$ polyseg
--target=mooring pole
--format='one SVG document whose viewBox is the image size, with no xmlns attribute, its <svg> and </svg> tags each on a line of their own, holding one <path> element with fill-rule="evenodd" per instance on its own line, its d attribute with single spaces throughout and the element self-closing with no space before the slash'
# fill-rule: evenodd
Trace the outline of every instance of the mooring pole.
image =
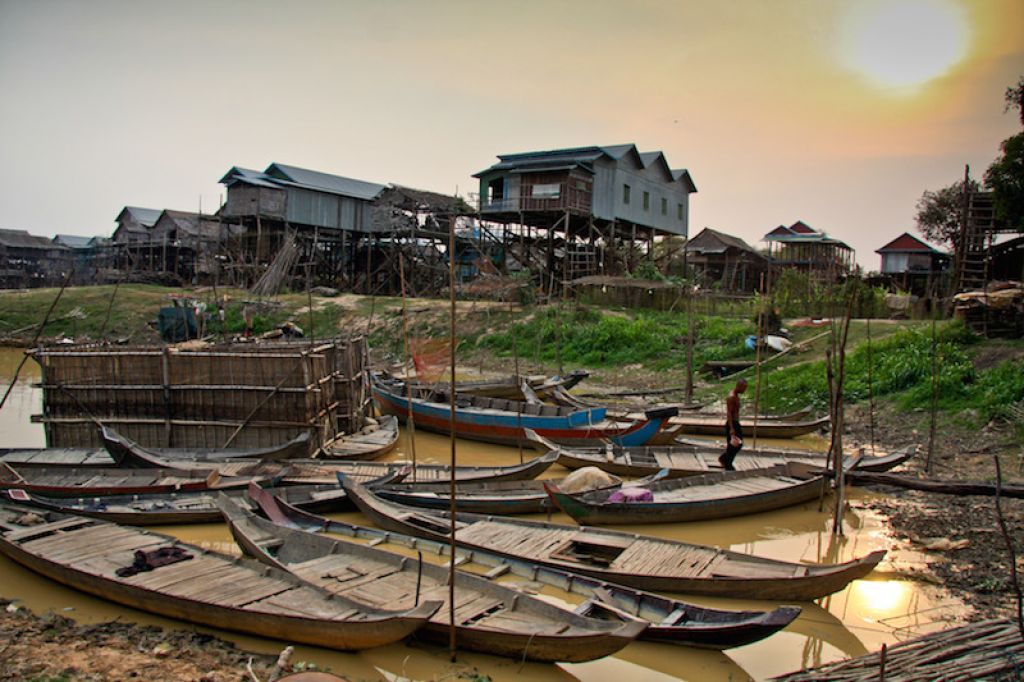
<svg viewBox="0 0 1024 682">
<path fill-rule="evenodd" d="M 404 255 L 399 251 L 400 286 L 402 301 L 402 320 L 405 357 L 404 361 L 407 404 L 407 415 L 406 422 L 412 458 L 412 479 L 415 483 L 417 479 L 417 457 L 415 433 L 415 423 L 414 412 L 412 408 L 413 402 L 410 374 L 410 365 L 414 365 L 410 349 L 408 325 L 408 316 L 404 270 Z"/>
<path fill-rule="evenodd" d="M 450 483 L 449 487 L 450 505 L 450 549 L 449 572 L 449 645 L 451 662 L 456 660 L 455 586 L 456 533 L 456 486 L 455 481 L 456 459 L 456 360 L 455 356 L 456 348 L 455 340 L 456 328 L 455 269 L 455 216 L 451 215 L 449 222 L 449 283 L 450 317 L 450 404 L 449 424 L 450 428 Z"/>
</svg>

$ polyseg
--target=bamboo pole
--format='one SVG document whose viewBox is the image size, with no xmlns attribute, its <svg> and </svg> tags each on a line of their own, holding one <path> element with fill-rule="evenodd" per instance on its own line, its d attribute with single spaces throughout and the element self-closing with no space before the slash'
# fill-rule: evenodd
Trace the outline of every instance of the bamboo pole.
<svg viewBox="0 0 1024 682">
<path fill-rule="evenodd" d="M 72 266 L 69 271 L 56 296 L 52 302 L 37 330 L 30 345 L 31 347 L 35 347 L 48 321 L 74 273 L 74 267 Z M 13 389 L 24 366 L 29 357 L 26 353 L 18 365 L 9 385 L 0 401 L 0 410 L 4 406 Z"/>
<path fill-rule="evenodd" d="M 760 286 L 762 298 L 758 307 L 755 346 L 755 387 L 754 410 L 753 433 L 753 447 L 757 448 L 757 440 L 760 392 L 761 386 L 761 352 L 765 334 L 764 331 L 765 313 L 763 306 L 765 302 L 764 297 L 764 276 L 762 272 Z"/>
<path fill-rule="evenodd" d="M 412 390 L 410 378 L 410 364 L 413 364 L 409 340 L 407 303 L 404 270 L 404 256 L 400 251 L 399 255 L 400 287 L 402 302 L 402 321 L 405 356 L 404 360 L 407 401 L 407 423 L 412 461 L 412 481 L 417 482 L 417 458 L 414 410 L 412 408 Z M 454 402 L 454 387 L 452 398 Z"/>
<path fill-rule="evenodd" d="M 873 387 L 873 358 L 871 332 L 871 320 L 870 315 L 866 320 L 867 354 L 867 374 L 869 405 L 869 429 L 870 447 L 873 455 L 875 452 L 875 405 Z"/>
<path fill-rule="evenodd" d="M 449 288 L 450 310 L 450 387 L 451 385 L 449 418 L 450 434 L 450 468 L 451 472 L 449 484 L 450 511 L 450 530 L 449 591 L 449 650 L 451 662 L 456 661 L 455 585 L 456 533 L 456 440 L 455 436 L 456 424 L 456 360 L 455 356 L 456 312 L 455 285 L 455 217 L 451 216 L 449 222 Z"/>
<path fill-rule="evenodd" d="M 1015 593 L 1017 615 L 1017 625 L 1022 638 L 1024 638 L 1024 598 L 1018 578 L 1016 566 L 1016 554 L 1012 540 L 1007 528 L 1000 501 L 1002 489 L 1001 465 L 998 455 L 993 456 L 996 473 L 996 484 L 995 507 L 998 523 L 1009 554 L 1011 586 Z"/>
<path fill-rule="evenodd" d="M 693 359 L 694 331 L 695 327 L 693 303 L 694 293 L 692 286 L 687 286 L 687 311 L 688 325 L 687 354 L 686 358 L 687 364 L 687 369 L 685 399 L 687 405 L 693 405 L 693 380 L 694 376 Z"/>
</svg>

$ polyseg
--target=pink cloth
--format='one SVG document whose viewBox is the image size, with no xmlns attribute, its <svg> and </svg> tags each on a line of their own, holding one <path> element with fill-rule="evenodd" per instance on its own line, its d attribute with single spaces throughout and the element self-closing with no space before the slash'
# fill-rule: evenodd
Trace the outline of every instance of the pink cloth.
<svg viewBox="0 0 1024 682">
<path fill-rule="evenodd" d="M 611 503 L 624 503 L 647 502 L 652 502 L 654 498 L 653 493 L 649 490 L 641 488 L 621 488 L 613 492 L 608 501 Z"/>
</svg>

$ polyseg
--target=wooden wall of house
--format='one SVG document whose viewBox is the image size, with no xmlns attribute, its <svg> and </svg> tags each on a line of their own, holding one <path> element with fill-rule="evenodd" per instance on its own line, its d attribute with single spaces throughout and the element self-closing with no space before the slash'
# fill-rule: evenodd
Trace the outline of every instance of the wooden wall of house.
<svg viewBox="0 0 1024 682">
<path fill-rule="evenodd" d="M 281 219 L 285 218 L 287 198 L 285 190 L 253 186 L 242 183 L 236 183 L 228 187 L 226 204 L 224 208 L 224 214 L 231 217 L 250 216 L 258 215 Z"/>
</svg>

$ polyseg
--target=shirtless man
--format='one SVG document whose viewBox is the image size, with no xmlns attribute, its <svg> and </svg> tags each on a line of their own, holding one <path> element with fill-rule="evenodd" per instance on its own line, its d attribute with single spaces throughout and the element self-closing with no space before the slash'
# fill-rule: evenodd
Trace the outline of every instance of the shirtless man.
<svg viewBox="0 0 1024 682">
<path fill-rule="evenodd" d="M 734 470 L 733 462 L 736 456 L 743 446 L 743 439 L 740 422 L 740 396 L 747 389 L 747 380 L 740 378 L 726 400 L 726 423 L 725 428 L 727 449 L 719 458 L 719 462 L 725 470 L 730 471 Z"/>
</svg>

